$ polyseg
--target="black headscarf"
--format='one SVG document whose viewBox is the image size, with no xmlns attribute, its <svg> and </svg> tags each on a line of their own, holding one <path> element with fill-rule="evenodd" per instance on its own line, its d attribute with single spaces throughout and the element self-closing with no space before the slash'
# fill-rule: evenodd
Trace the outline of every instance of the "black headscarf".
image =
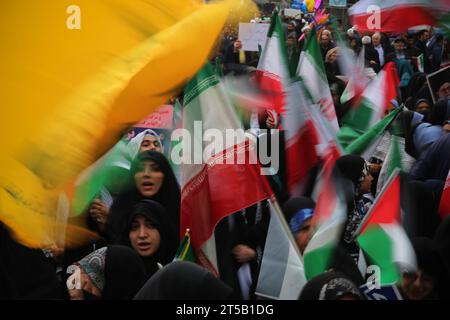
<svg viewBox="0 0 450 320">
<path fill-rule="evenodd" d="M 164 208 L 158 203 L 152 200 L 140 200 L 130 211 L 127 218 L 127 227 L 124 231 L 121 237 L 120 243 L 127 246 L 131 247 L 129 236 L 133 219 L 139 214 L 149 220 L 153 226 L 157 229 L 160 235 L 160 245 L 158 250 L 152 257 L 142 257 L 147 273 L 148 278 L 152 276 L 157 270 L 157 264 L 158 262 L 164 265 L 170 263 L 173 259 L 176 253 L 178 246 L 178 234 L 176 234 L 175 229 Z"/>
<path fill-rule="evenodd" d="M 180 220 L 180 205 L 181 197 L 180 188 L 168 161 L 163 154 L 155 151 L 145 151 L 137 156 L 132 163 L 130 171 L 130 180 L 133 181 L 132 186 L 130 190 L 119 195 L 112 205 L 108 219 L 107 234 L 110 242 L 115 243 L 123 231 L 126 226 L 126 218 L 127 214 L 132 207 L 141 200 L 146 199 L 154 200 L 163 206 L 165 210 L 172 222 L 178 235 Z M 134 177 L 140 165 L 144 161 L 152 161 L 157 164 L 164 175 L 164 179 L 161 188 L 157 194 L 150 198 L 144 198 L 137 189 L 134 181 Z"/>
<path fill-rule="evenodd" d="M 437 212 L 437 207 L 438 201 L 436 201 L 433 191 L 428 188 L 424 182 L 420 181 L 409 181 L 407 188 L 408 193 L 405 200 L 409 202 L 410 206 L 407 214 L 403 217 L 402 221 L 409 237 L 417 237 L 419 236 L 432 238 L 440 222 L 440 219 Z"/>
<path fill-rule="evenodd" d="M 436 243 L 432 240 L 428 238 L 424 237 L 411 238 L 411 242 L 415 252 L 417 260 L 418 268 L 428 275 L 432 277 L 434 281 L 434 291 L 432 294 L 436 295 L 439 291 L 439 287 L 442 283 L 440 282 L 446 279 L 446 272 L 444 262 L 442 256 Z"/>
<path fill-rule="evenodd" d="M 342 273 L 333 271 L 329 271 L 321 274 L 308 281 L 304 287 L 300 295 L 299 300 L 337 300 L 344 296 L 351 296 L 357 300 L 363 300 L 363 297 L 358 287 Z"/>
<path fill-rule="evenodd" d="M 430 123 L 434 125 L 440 125 L 442 126 L 445 121 L 449 119 L 450 119 L 450 101 L 449 99 L 445 99 L 439 101 L 432 106 L 429 119 L 430 119 Z"/>
<path fill-rule="evenodd" d="M 222 300 L 229 299 L 232 294 L 232 289 L 222 281 L 215 277 L 207 270 L 191 262 L 178 261 L 169 264 L 160 270 L 151 278 L 147 282 L 141 290 L 135 295 L 135 300 Z"/>
<path fill-rule="evenodd" d="M 174 224 L 177 232 L 179 231 L 180 217 L 180 205 L 181 197 L 180 188 L 173 171 L 168 160 L 162 153 L 154 151 L 147 151 L 140 154 L 132 164 L 130 169 L 133 180 L 140 164 L 144 161 L 152 161 L 157 164 L 164 175 L 164 180 L 159 192 L 151 198 L 163 206 Z"/>
<path fill-rule="evenodd" d="M 428 99 L 427 99 L 422 98 L 417 100 L 414 106 L 413 111 L 417 112 L 423 115 L 424 116 L 423 120 L 424 122 L 428 122 L 429 120 L 430 112 L 432 108 L 432 104 L 430 103 Z M 423 103 L 424 102 L 428 104 L 430 108 L 428 110 L 422 111 L 417 111 L 417 108 L 419 104 Z"/>
<path fill-rule="evenodd" d="M 108 247 L 106 251 L 104 277 L 105 275 L 105 286 L 102 292 L 102 299 L 105 300 L 111 299 L 116 300 L 131 300 L 144 284 L 146 279 L 146 273 L 143 262 L 137 253 L 132 249 L 125 246 L 113 245 Z"/>
<path fill-rule="evenodd" d="M 398 121 L 400 123 L 402 130 L 402 135 L 405 139 L 405 150 L 411 157 L 417 158 L 419 154 L 414 144 L 414 132 L 418 124 L 420 124 L 422 119 L 419 119 L 423 116 L 419 114 L 412 111 L 407 110 L 403 111 L 399 114 Z"/>
<path fill-rule="evenodd" d="M 336 166 L 339 170 L 342 176 L 352 181 L 356 189 L 358 188 L 361 182 L 361 178 L 364 178 L 365 161 L 362 157 L 355 155 L 345 155 L 341 157 L 336 161 Z"/>
</svg>

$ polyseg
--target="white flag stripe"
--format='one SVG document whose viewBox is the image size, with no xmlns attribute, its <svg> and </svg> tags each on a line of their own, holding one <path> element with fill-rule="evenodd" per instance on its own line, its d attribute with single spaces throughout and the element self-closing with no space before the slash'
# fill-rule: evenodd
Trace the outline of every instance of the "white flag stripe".
<svg viewBox="0 0 450 320">
<path fill-rule="evenodd" d="M 271 218 L 269 226 L 261 268 L 257 286 L 255 293 L 260 296 L 273 299 L 281 299 L 285 300 L 289 299 L 296 300 L 306 282 L 303 265 L 298 249 L 291 233 L 283 216 L 277 204 L 273 204 L 269 201 L 271 208 Z"/>
</svg>

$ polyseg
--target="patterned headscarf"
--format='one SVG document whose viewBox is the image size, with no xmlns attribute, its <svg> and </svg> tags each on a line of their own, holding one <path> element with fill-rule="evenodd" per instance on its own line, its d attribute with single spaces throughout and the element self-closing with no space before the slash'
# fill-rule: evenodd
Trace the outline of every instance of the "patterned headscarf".
<svg viewBox="0 0 450 320">
<path fill-rule="evenodd" d="M 356 285 L 352 283 L 349 279 L 342 277 L 338 277 L 332 279 L 322 287 L 319 296 L 319 300 L 336 300 L 340 298 L 345 295 L 350 295 L 357 299 L 362 299 L 362 296 Z"/>
<path fill-rule="evenodd" d="M 78 263 L 82 270 L 87 274 L 94 285 L 102 292 L 105 285 L 105 260 L 107 247 L 103 247 L 93 252 L 82 259 Z"/>
</svg>

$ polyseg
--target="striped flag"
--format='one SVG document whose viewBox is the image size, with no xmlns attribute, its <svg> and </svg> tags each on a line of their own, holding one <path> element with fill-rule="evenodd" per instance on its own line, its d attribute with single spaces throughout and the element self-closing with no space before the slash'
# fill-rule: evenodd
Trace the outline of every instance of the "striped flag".
<svg viewBox="0 0 450 320">
<path fill-rule="evenodd" d="M 436 25 L 437 21 L 436 9 L 441 8 L 440 0 L 435 1 L 427 0 L 361 0 L 349 8 L 348 12 L 350 19 L 352 25 L 356 27 L 359 32 L 375 31 L 392 32 L 404 32 L 415 26 L 424 25 Z"/>
<path fill-rule="evenodd" d="M 387 181 L 392 174 L 396 169 L 400 170 L 402 172 L 409 172 L 410 169 L 415 161 L 415 159 L 408 155 L 404 150 L 404 145 L 405 143 L 404 138 L 394 135 L 387 133 L 390 137 L 390 141 L 386 156 L 384 160 L 383 165 L 380 170 L 377 185 L 377 190 L 376 195 L 380 192 Z"/>
<path fill-rule="evenodd" d="M 243 164 L 231 163 L 227 159 L 238 159 L 242 156 L 246 157 L 246 152 L 252 152 L 252 145 L 245 139 L 245 135 L 236 135 L 233 141 L 226 141 L 221 148 L 217 147 L 211 157 L 203 153 L 203 148 L 209 146 L 202 140 L 207 129 L 211 129 L 225 138 L 227 129 L 243 129 L 230 100 L 226 94 L 222 84 L 208 62 L 188 84 L 185 90 L 183 117 L 183 126 L 193 139 L 182 139 L 182 157 L 187 160 L 182 163 L 181 230 L 190 229 L 192 246 L 198 263 L 209 269 L 213 274 L 218 275 L 217 255 L 214 234 L 214 230 L 219 221 L 235 212 L 268 198 L 272 193 L 265 179 L 261 176 L 260 167 L 247 161 Z"/>
<path fill-rule="evenodd" d="M 285 36 L 280 18 L 278 15 L 277 11 L 274 11 L 269 29 L 265 46 L 260 59 L 259 60 L 256 73 L 257 81 L 262 91 L 266 93 L 269 102 L 272 107 L 278 114 L 282 114 L 286 101 L 285 92 L 287 84 L 289 80 L 289 65 L 287 56 Z"/>
<path fill-rule="evenodd" d="M 364 91 L 361 98 L 360 103 L 356 108 L 350 110 L 345 116 L 342 121 L 342 127 L 338 135 L 338 140 L 344 148 L 353 140 L 347 140 L 347 138 L 353 139 L 359 135 L 363 134 L 375 125 L 379 120 L 383 118 L 386 109 L 391 100 L 397 96 L 397 86 L 399 82 L 395 64 L 389 61 L 385 66 L 378 74 L 369 84 Z M 348 134 L 353 131 L 353 135 Z"/>
<path fill-rule="evenodd" d="M 304 181 L 310 169 L 314 167 L 319 162 L 319 156 L 315 146 L 319 144 L 319 138 L 317 129 L 307 107 L 309 103 L 303 93 L 303 88 L 299 81 L 294 81 L 288 86 L 287 93 L 287 103 L 285 111 L 282 115 L 282 121 L 285 132 L 286 147 L 287 181 L 288 189 L 292 194 Z"/>
<path fill-rule="evenodd" d="M 315 27 L 310 32 L 307 39 L 304 51 L 302 51 L 297 69 L 297 74 L 301 77 L 304 82 L 307 92 L 310 96 L 313 103 L 318 105 L 328 121 L 330 127 L 336 132 L 339 130 L 337 118 L 334 106 L 326 75 L 325 68 L 316 34 Z"/>
<path fill-rule="evenodd" d="M 304 251 L 305 278 L 310 279 L 317 275 L 326 271 L 332 262 L 332 258 L 334 251 L 338 244 L 347 218 L 347 202 L 346 187 L 340 179 L 337 172 L 333 168 L 337 158 L 337 154 L 331 151 L 325 162 L 322 177 L 321 187 L 312 221 L 312 227 L 316 230 Z"/>
<path fill-rule="evenodd" d="M 342 52 L 338 57 L 341 61 L 345 59 L 350 61 L 341 62 L 341 66 L 342 70 L 348 70 L 343 72 L 348 78 L 347 84 L 340 98 L 340 102 L 343 104 L 353 99 L 352 106 L 356 106 L 360 103 L 360 99 L 370 80 L 366 73 L 365 68 L 365 47 L 363 46 L 356 60 L 356 63 L 354 63 L 354 58 L 350 60 L 351 56 L 345 58 L 341 57 L 347 52 L 347 54 L 349 50 Z M 338 45 L 346 44 L 344 42 Z"/>
<path fill-rule="evenodd" d="M 378 196 L 356 233 L 357 235 L 357 242 L 361 248 L 368 256 L 372 263 L 380 267 L 381 271 L 380 284 L 393 284 L 399 281 L 401 277 L 401 268 L 416 269 L 417 265 L 414 251 L 406 233 L 401 224 L 401 190 L 400 188 L 401 184 L 399 172 L 397 169 L 391 176 L 385 187 Z"/>
<path fill-rule="evenodd" d="M 297 300 L 303 287 L 306 283 L 306 279 L 304 273 L 304 268 L 298 248 L 285 219 L 277 203 L 269 201 L 271 218 L 268 231 L 257 285 L 255 293 L 260 296 L 271 299 L 284 300 Z"/>
<path fill-rule="evenodd" d="M 394 110 L 385 117 L 376 123 L 372 128 L 363 134 L 360 134 L 351 128 L 347 127 L 342 128 L 338 135 L 338 140 L 341 145 L 347 145 L 345 149 L 347 153 L 361 156 L 367 160 L 374 154 L 376 148 L 382 139 L 383 135 L 397 116 L 401 111 L 401 108 L 399 108 Z"/>
</svg>

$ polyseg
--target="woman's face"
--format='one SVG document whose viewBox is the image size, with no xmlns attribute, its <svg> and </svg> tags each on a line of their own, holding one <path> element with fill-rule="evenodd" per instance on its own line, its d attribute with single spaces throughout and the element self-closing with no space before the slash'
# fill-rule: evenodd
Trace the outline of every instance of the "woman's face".
<svg viewBox="0 0 450 320">
<path fill-rule="evenodd" d="M 372 175 L 369 172 L 364 178 L 360 185 L 360 193 L 363 194 L 370 192 L 371 188 L 371 186 L 373 179 Z"/>
<path fill-rule="evenodd" d="M 426 102 L 421 102 L 416 108 L 416 112 L 420 113 L 425 112 L 429 110 L 430 110 L 430 105 Z"/>
<path fill-rule="evenodd" d="M 153 256 L 159 249 L 160 245 L 160 234 L 158 230 L 154 227 L 150 220 L 141 215 L 136 215 L 131 224 L 131 228 L 129 234 L 129 239 L 132 247 L 140 256 L 145 257 Z"/>
<path fill-rule="evenodd" d="M 84 293 L 85 292 L 97 297 L 101 297 L 101 292 L 92 282 L 87 274 L 80 268 L 80 272 L 75 272 L 68 278 L 67 283 L 71 283 L 73 285 L 68 289 L 69 295 L 71 300 L 85 300 Z M 78 282 L 79 280 L 79 286 Z"/>
<path fill-rule="evenodd" d="M 304 251 L 312 235 L 311 217 L 309 219 L 305 221 L 301 228 L 297 233 L 295 236 L 296 243 L 298 247 L 301 254 L 303 254 Z"/>
<path fill-rule="evenodd" d="M 164 179 L 164 174 L 156 163 L 150 160 L 146 161 L 143 161 L 139 164 L 136 172 L 134 176 L 136 186 L 140 194 L 146 198 L 150 198 L 158 193 L 163 183 Z"/>
<path fill-rule="evenodd" d="M 416 274 L 415 272 L 409 273 L 404 273 L 402 277 L 401 289 L 406 298 L 410 300 L 421 300 L 425 299 L 433 292 L 434 288 L 434 282 L 432 277 L 425 273 L 420 269 Z"/>
</svg>

